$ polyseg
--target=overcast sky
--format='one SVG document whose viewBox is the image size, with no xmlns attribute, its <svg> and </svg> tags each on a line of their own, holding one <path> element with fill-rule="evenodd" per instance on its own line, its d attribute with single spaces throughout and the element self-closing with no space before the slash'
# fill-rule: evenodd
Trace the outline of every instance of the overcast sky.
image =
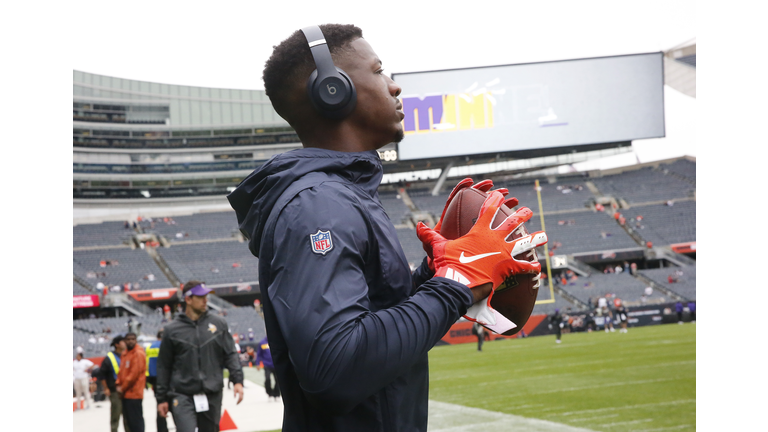
<svg viewBox="0 0 768 432">
<path fill-rule="evenodd" d="M 327 2 L 319 1 L 223 1 L 216 4 L 172 1 L 161 2 L 132 1 L 129 8 L 124 2 L 84 2 L 74 15 L 80 26 L 84 43 L 72 59 L 73 69 L 94 73 L 147 81 L 198 86 L 247 89 L 263 89 L 261 73 L 273 47 L 296 30 L 307 25 L 329 23 L 350 23 L 361 27 L 366 38 L 383 61 L 386 73 L 493 65 L 657 51 L 665 50 L 695 37 L 694 0 L 625 2 L 588 0 L 519 2 L 515 1 L 393 1 L 373 3 L 356 1 Z"/>
<path fill-rule="evenodd" d="M 352 23 L 362 28 L 363 33 L 383 62 L 387 74 L 416 71 L 483 66 L 662 51 L 695 38 L 695 2 L 690 0 L 621 2 L 596 0 L 523 2 L 519 1 L 393 1 L 373 3 L 354 1 L 327 2 L 317 1 L 223 1 L 215 5 L 173 1 L 160 2 L 134 1 L 130 7 L 118 2 L 81 2 L 74 15 L 81 26 L 84 43 L 72 59 L 72 68 L 80 71 L 145 81 L 197 86 L 246 89 L 263 89 L 261 73 L 273 47 L 296 30 L 307 25 L 329 23 Z M 693 154 L 695 150 L 681 147 L 679 151 L 667 148 L 663 155 Z"/>
</svg>

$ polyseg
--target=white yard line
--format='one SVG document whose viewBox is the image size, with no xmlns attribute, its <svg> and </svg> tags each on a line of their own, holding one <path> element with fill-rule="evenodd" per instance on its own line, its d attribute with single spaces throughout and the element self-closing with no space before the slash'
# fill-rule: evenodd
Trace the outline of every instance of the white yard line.
<svg viewBox="0 0 768 432">
<path fill-rule="evenodd" d="M 429 418 L 428 431 L 433 432 L 486 432 L 490 430 L 497 432 L 513 432 L 517 431 L 526 432 L 594 432 L 590 430 L 548 421 L 507 414 L 442 402 L 429 400 Z"/>
<path fill-rule="evenodd" d="M 654 403 L 644 404 L 628 405 L 616 407 L 610 407 L 595 409 L 584 410 L 567 412 L 555 414 L 550 414 L 553 416 L 562 416 L 581 415 L 585 413 L 593 413 L 606 412 L 647 407 L 662 405 L 671 405 L 696 403 L 696 399 L 684 399 L 686 400 L 671 401 Z"/>
</svg>

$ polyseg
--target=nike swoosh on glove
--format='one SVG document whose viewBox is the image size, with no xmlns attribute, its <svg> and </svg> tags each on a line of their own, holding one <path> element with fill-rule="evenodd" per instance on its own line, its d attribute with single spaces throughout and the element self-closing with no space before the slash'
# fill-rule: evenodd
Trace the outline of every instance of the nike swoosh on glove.
<svg viewBox="0 0 768 432">
<path fill-rule="evenodd" d="M 491 282 L 493 289 L 488 297 L 469 308 L 464 317 L 470 321 L 477 322 L 496 333 L 502 333 L 518 326 L 491 307 L 491 300 L 495 289 L 511 274 L 540 273 L 541 265 L 537 262 L 533 263 L 523 260 L 516 260 L 514 256 L 545 244 L 547 240 L 546 233 L 539 231 L 516 240 L 506 241 L 513 231 L 522 224 L 531 219 L 532 211 L 524 206 L 508 217 L 496 229 L 492 228 L 493 221 L 500 207 L 504 202 L 504 193 L 497 191 L 491 191 L 482 206 L 476 223 L 466 235 L 454 240 L 448 240 L 434 230 L 419 222 L 417 228 L 417 235 L 424 245 L 428 254 L 433 260 L 436 271 L 435 276 L 445 277 L 460 282 L 471 288 Z"/>
</svg>

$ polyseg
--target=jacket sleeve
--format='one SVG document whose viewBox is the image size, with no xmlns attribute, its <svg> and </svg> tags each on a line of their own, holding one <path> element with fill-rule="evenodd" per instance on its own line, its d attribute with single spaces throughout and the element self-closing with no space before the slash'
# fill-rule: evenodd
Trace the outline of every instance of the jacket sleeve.
<svg viewBox="0 0 768 432">
<path fill-rule="evenodd" d="M 99 370 L 97 379 L 100 381 L 103 380 L 107 380 L 107 377 L 108 373 L 111 373 L 111 366 L 109 358 L 105 356 L 102 361 Z"/>
<path fill-rule="evenodd" d="M 162 339 L 158 355 L 156 366 L 156 380 L 155 395 L 158 403 L 168 402 L 167 394 L 170 388 L 171 372 L 174 356 L 172 341 L 167 330 Z"/>
<path fill-rule="evenodd" d="M 144 374 L 146 370 L 146 364 L 145 355 L 142 349 L 138 346 L 133 349 L 138 351 L 132 357 L 129 367 L 125 368 L 125 374 L 118 378 L 117 384 L 120 385 L 124 392 L 128 389 L 134 386 L 139 378 L 139 376 Z M 123 369 L 121 366 L 121 373 Z"/>
<path fill-rule="evenodd" d="M 434 276 L 434 271 L 430 270 L 428 264 L 427 257 L 424 257 L 421 265 L 412 273 L 413 289 L 413 294 L 417 291 L 422 284 L 430 279 Z"/>
<path fill-rule="evenodd" d="M 402 375 L 425 355 L 472 303 L 472 293 L 466 286 L 445 278 L 434 278 L 424 283 L 416 294 L 396 306 L 374 312 L 369 309 L 368 289 L 364 273 L 365 259 L 372 245 L 364 211 L 354 196 L 329 188 L 304 190 L 287 205 L 279 216 L 275 228 L 271 280 L 267 291 L 302 389 L 313 402 L 329 412 L 343 414 Z M 319 230 L 331 232 L 332 247 L 324 254 L 314 252 L 309 238 Z M 405 287 L 406 292 L 412 292 L 411 287 Z"/>
<path fill-rule="evenodd" d="M 236 384 L 243 384 L 244 380 L 244 375 L 239 360 L 238 352 L 236 350 L 233 338 L 229 331 L 226 321 L 223 334 L 224 342 L 223 342 L 225 362 L 225 367 L 229 373 L 229 380 Z"/>
</svg>

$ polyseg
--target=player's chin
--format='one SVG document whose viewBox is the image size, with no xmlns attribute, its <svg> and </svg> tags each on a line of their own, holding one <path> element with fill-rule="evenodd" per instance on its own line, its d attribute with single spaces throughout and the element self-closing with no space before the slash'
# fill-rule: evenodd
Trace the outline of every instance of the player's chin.
<svg viewBox="0 0 768 432">
<path fill-rule="evenodd" d="M 392 142 L 395 143 L 400 143 L 404 138 L 404 131 L 401 124 L 398 123 L 398 126 L 394 134 Z"/>
</svg>

